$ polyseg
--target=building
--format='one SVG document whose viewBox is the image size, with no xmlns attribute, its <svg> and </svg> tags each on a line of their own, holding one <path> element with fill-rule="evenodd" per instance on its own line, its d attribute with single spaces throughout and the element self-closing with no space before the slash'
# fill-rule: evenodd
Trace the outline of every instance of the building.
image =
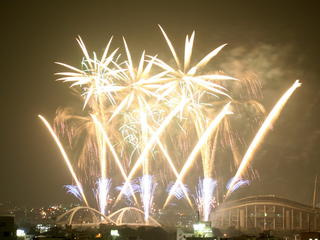
<svg viewBox="0 0 320 240">
<path fill-rule="evenodd" d="M 12 240 L 16 239 L 16 230 L 14 222 L 14 217 L 12 216 L 0 216 L 0 239 L 3 240 Z"/>
<path fill-rule="evenodd" d="M 316 208 L 296 202 L 274 196 L 275 195 L 265 195 L 263 196 L 252 196 L 238 200 L 225 202 L 215 209 L 215 210 L 211 215 L 211 219 L 213 227 L 223 229 L 234 228 L 242 232 L 253 233 L 270 230 L 274 232 L 291 232 L 314 231 L 320 231 L 320 209 Z"/>
</svg>

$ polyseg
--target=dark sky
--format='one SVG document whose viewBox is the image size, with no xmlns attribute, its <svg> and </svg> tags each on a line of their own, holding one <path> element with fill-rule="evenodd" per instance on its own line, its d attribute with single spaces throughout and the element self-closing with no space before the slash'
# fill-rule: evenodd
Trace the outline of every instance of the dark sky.
<svg viewBox="0 0 320 240">
<path fill-rule="evenodd" d="M 56 147 L 37 117 L 39 113 L 52 120 L 56 109 L 61 106 L 70 106 L 73 98 L 67 85 L 55 81 L 54 73 L 62 70 L 54 62 L 59 61 L 78 66 L 81 58 L 81 52 L 76 43 L 75 37 L 80 34 L 89 49 L 99 52 L 103 50 L 110 36 L 114 35 L 116 39 L 114 46 L 119 46 L 122 34 L 126 37 L 129 45 L 133 49 L 133 54 L 138 53 L 144 48 L 151 54 L 170 55 L 157 25 L 161 24 L 175 43 L 182 46 L 186 34 L 196 29 L 195 53 L 201 55 L 225 42 L 229 44 L 223 51 L 220 62 L 218 56 L 216 66 L 231 74 L 239 75 L 242 71 L 252 71 L 262 80 L 265 98 L 263 102 L 268 110 L 295 79 L 300 79 L 303 84 L 292 97 L 273 129 L 258 152 L 253 162 L 253 166 L 261 177 L 243 192 L 254 194 L 275 194 L 306 203 L 311 203 L 314 177 L 320 173 L 320 148 L 319 105 L 320 101 L 319 64 L 319 22 L 317 7 L 310 2 L 297 4 L 292 1 L 163 1 L 30 1 L 2 0 L 1 5 L 1 96 L 1 129 L 0 202 L 9 200 L 19 204 L 31 205 L 70 201 L 63 190 L 62 185 L 71 183 L 71 178 Z"/>
</svg>

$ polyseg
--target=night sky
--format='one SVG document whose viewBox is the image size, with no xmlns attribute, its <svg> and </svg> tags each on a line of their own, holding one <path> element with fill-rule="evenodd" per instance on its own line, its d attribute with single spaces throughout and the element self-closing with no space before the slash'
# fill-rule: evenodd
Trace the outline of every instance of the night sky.
<svg viewBox="0 0 320 240">
<path fill-rule="evenodd" d="M 319 15 L 316 7 L 311 2 L 296 4 L 292 1 L 238 1 L 202 1 L 165 1 L 26 1 L 1 1 L 1 88 L 1 129 L 0 201 L 10 201 L 22 205 L 35 205 L 59 202 L 70 202 L 72 198 L 66 194 L 63 185 L 72 183 L 71 177 L 54 143 L 37 116 L 39 112 L 52 122 L 57 108 L 63 106 L 72 106 L 74 99 L 68 85 L 55 81 L 54 73 L 65 70 L 53 63 L 58 60 L 79 67 L 82 54 L 74 38 L 80 35 L 90 50 L 101 53 L 111 35 L 115 36 L 114 47 L 121 46 L 121 37 L 125 36 L 133 54 L 139 54 L 144 48 L 151 54 L 158 53 L 162 56 L 171 56 L 157 24 L 161 24 L 176 46 L 183 46 L 185 35 L 196 29 L 195 55 L 203 56 L 210 50 L 224 43 L 229 44 L 213 61 L 215 70 L 222 70 L 230 75 L 237 76 L 246 71 L 254 73 L 263 82 L 264 104 L 268 112 L 282 94 L 297 78 L 304 84 L 294 94 L 256 155 L 252 165 L 260 177 L 248 187 L 236 193 L 234 197 L 250 194 L 274 194 L 305 203 L 310 204 L 312 199 L 314 177 L 320 174 L 320 115 L 319 111 L 320 97 L 320 60 Z"/>
</svg>

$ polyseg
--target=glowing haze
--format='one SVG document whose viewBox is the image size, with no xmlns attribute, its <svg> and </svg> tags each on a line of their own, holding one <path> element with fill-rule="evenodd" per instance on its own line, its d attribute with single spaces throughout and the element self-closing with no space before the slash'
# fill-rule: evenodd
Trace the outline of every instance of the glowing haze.
<svg viewBox="0 0 320 240">
<path fill-rule="evenodd" d="M 222 45 L 206 54 L 200 61 L 193 63 L 192 56 L 195 33 L 186 36 L 183 58 L 179 57 L 170 39 L 163 29 L 159 26 L 173 59 L 173 64 L 168 63 L 156 56 L 149 56 L 144 50 L 136 64 L 131 54 L 129 46 L 123 37 L 124 54 L 121 54 L 119 48 L 112 49 L 112 36 L 100 58 L 95 52 L 90 55 L 81 37 L 76 38 L 84 55 L 80 69 L 60 62 L 68 71 L 57 73 L 59 81 L 67 82 L 78 94 L 82 102 L 82 109 L 58 109 L 53 128 L 43 116 L 39 116 L 55 141 L 71 174 L 76 186 L 67 185 L 67 190 L 88 205 L 96 206 L 102 214 L 106 214 L 118 206 L 127 202 L 143 210 L 145 225 L 155 209 L 167 207 L 174 197 L 185 198 L 189 206 L 193 208 L 197 207 L 204 220 L 208 220 L 211 210 L 219 199 L 215 192 L 219 184 L 219 171 L 216 167 L 218 151 L 222 145 L 229 145 L 233 158 L 230 163 L 237 171 L 229 173 L 236 176 L 231 180 L 226 197 L 240 185 L 239 181 L 245 182 L 242 178 L 252 176 L 246 170 L 264 136 L 296 88 L 301 85 L 298 81 L 283 95 L 267 117 L 241 161 L 239 141 L 231 127 L 233 119 L 240 111 L 242 105 L 250 106 L 261 118 L 265 110 L 255 97 L 260 90 L 257 81 L 244 81 L 226 75 L 218 71 L 207 70 L 206 66 L 227 44 Z M 196 164 L 204 171 L 197 173 L 197 179 L 201 176 L 197 189 L 194 193 L 187 188 L 187 184 L 192 184 L 196 181 L 188 181 L 188 176 L 194 177 L 190 171 Z M 166 188 L 168 181 L 173 182 L 163 203 L 157 202 L 156 193 Z M 244 92 L 248 101 L 241 101 L 234 96 L 237 88 L 249 90 Z M 95 192 L 96 203 L 91 203 L 87 195 Z M 112 187 L 120 184 L 118 195 Z M 68 155 L 64 147 L 70 151 Z"/>
</svg>

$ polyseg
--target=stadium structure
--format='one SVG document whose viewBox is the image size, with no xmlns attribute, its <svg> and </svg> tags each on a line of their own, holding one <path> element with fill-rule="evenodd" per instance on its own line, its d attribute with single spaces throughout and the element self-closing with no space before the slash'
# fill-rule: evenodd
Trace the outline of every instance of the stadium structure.
<svg viewBox="0 0 320 240">
<path fill-rule="evenodd" d="M 269 230 L 275 232 L 291 232 L 314 231 L 320 231 L 320 209 L 318 208 L 306 205 L 293 201 L 271 195 L 260 195 L 258 196 L 252 196 L 232 201 L 227 201 L 220 205 L 212 212 L 211 217 L 212 226 L 216 228 L 223 229 L 234 228 L 242 232 L 255 233 Z"/>
</svg>

